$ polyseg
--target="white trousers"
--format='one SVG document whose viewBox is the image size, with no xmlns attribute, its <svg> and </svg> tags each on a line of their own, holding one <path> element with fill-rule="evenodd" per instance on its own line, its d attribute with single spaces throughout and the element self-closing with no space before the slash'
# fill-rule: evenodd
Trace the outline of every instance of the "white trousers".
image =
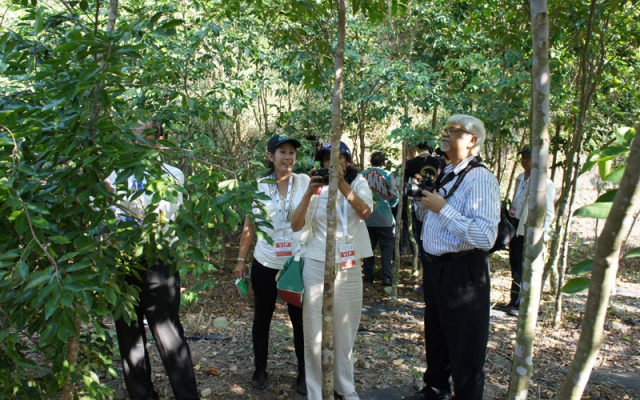
<svg viewBox="0 0 640 400">
<path fill-rule="evenodd" d="M 337 272 L 334 294 L 334 389 L 338 394 L 347 395 L 355 391 L 353 356 L 353 347 L 361 316 L 363 292 L 361 270 L 361 260 L 357 260 L 355 267 Z M 322 357 L 321 353 L 322 333 L 322 311 L 325 263 L 316 260 L 306 259 L 302 272 L 305 291 L 303 303 L 303 320 L 306 382 L 308 393 L 308 400 L 322 400 Z"/>
</svg>

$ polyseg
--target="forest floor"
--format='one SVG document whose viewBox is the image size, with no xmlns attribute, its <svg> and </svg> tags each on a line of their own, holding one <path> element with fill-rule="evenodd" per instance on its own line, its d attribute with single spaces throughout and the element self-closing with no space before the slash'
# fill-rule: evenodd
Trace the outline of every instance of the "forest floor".
<svg viewBox="0 0 640 400">
<path fill-rule="evenodd" d="M 233 266 L 229 262 L 228 269 L 215 272 L 216 286 L 195 302 L 183 308 L 183 323 L 187 335 L 191 337 L 190 345 L 199 389 L 203 399 L 305 399 L 295 389 L 296 369 L 291 327 L 284 302 L 278 302 L 272 325 L 269 361 L 269 384 L 263 392 L 252 387 L 253 359 L 251 336 L 253 309 L 252 293 L 241 299 L 234 285 L 231 270 Z M 394 400 L 410 394 L 422 386 L 421 377 L 425 367 L 423 333 L 423 302 L 418 279 L 411 275 L 411 258 L 402 257 L 397 302 L 392 305 L 390 296 L 379 282 L 364 285 L 363 315 L 354 348 L 356 363 L 355 375 L 358 394 L 365 400 Z M 611 298 L 605 325 L 605 339 L 582 399 L 640 399 L 640 259 L 627 259 L 622 262 L 618 276 L 617 291 Z M 556 397 L 572 360 L 579 336 L 587 294 L 564 297 L 562 324 L 555 329 L 552 324 L 554 302 L 550 296 L 544 296 L 541 302 L 534 348 L 534 368 L 529 395 L 530 399 L 548 399 Z M 517 317 L 492 309 L 486 367 L 485 399 L 497 400 L 506 398 L 509 383 Z M 509 299 L 510 274 L 505 251 L 494 254 L 491 264 L 492 288 L 492 304 L 503 304 Z M 173 397 L 155 346 L 150 344 L 154 372 L 154 383 L 164 400 Z M 224 316 L 229 322 L 229 327 L 219 329 L 213 328 L 213 319 Z M 112 382 L 117 389 L 116 398 L 124 398 L 123 381 Z M 579 257 L 593 250 L 584 244 L 575 256 Z M 227 248 L 229 260 L 238 253 L 235 248 Z"/>
</svg>

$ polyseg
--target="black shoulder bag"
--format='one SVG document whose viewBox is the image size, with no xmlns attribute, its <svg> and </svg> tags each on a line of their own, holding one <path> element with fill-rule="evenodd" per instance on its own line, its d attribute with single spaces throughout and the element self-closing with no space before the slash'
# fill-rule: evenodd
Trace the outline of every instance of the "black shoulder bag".
<svg viewBox="0 0 640 400">
<path fill-rule="evenodd" d="M 501 203 L 500 219 L 496 239 L 492 248 L 487 252 L 492 253 L 501 250 L 506 250 L 507 246 L 516 234 L 516 229 L 512 224 L 507 208 Z M 468 172 L 475 167 L 483 167 L 491 172 L 482 162 L 481 156 L 476 156 L 461 172 L 453 187 L 445 194 L 444 198 L 446 199 L 452 196 L 457 189 Z M 449 175 L 442 180 L 440 176 L 436 182 L 436 183 L 439 188 L 452 180 L 455 175 L 451 171 Z"/>
</svg>

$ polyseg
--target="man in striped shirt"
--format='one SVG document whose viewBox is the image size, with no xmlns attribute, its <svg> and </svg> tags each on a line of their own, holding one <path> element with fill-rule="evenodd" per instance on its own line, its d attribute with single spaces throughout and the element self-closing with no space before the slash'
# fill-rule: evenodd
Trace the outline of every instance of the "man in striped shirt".
<svg viewBox="0 0 640 400">
<path fill-rule="evenodd" d="M 449 157 L 451 161 L 436 182 L 437 189 L 432 193 L 424 191 L 421 200 L 428 210 L 423 225 L 423 246 L 428 261 L 424 268 L 423 280 L 425 305 L 425 336 L 427 367 L 423 379 L 426 386 L 418 393 L 405 399 L 418 400 L 447 400 L 451 398 L 450 378 L 453 381 L 455 400 L 482 400 L 484 385 L 484 363 L 487 344 L 490 310 L 489 250 L 495 242 L 500 215 L 500 191 L 498 182 L 492 173 L 481 165 L 481 160 L 478 155 L 485 138 L 484 124 L 477 118 L 463 114 L 450 116 L 441 138 L 441 148 Z"/>
</svg>

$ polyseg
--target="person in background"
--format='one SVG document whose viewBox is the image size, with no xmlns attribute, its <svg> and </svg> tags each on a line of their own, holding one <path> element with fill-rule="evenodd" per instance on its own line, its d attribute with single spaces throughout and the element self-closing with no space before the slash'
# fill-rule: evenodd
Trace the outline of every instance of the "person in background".
<svg viewBox="0 0 640 400">
<path fill-rule="evenodd" d="M 375 207 L 369 218 L 365 221 L 371 243 L 372 251 L 380 243 L 381 260 L 383 275 L 383 286 L 392 286 L 392 260 L 395 238 L 395 221 L 391 208 L 397 204 L 399 197 L 394 176 L 383 168 L 386 158 L 385 153 L 377 151 L 372 154 L 370 160 L 372 167 L 362 172 L 362 176 L 366 179 L 373 194 Z M 374 281 L 375 256 L 364 258 L 363 263 L 364 280 L 370 283 Z"/>
<path fill-rule="evenodd" d="M 338 223 L 336 229 L 336 254 L 334 260 L 326 260 L 328 187 L 322 184 L 322 177 L 314 176 L 299 206 L 295 211 L 292 222 L 292 229 L 297 232 L 303 229 L 306 218 L 310 219 L 313 233 L 306 245 L 303 275 L 305 294 L 303 304 L 303 312 L 305 344 L 305 355 L 308 395 L 309 400 L 322 400 L 322 310 L 325 268 L 339 264 L 335 282 L 334 295 L 334 387 L 338 399 L 356 400 L 360 399 L 355 390 L 353 352 L 353 347 L 361 316 L 363 290 L 362 286 L 361 259 L 373 256 L 365 221 L 370 216 L 373 205 L 373 195 L 366 180 L 352 165 L 351 151 L 345 143 L 340 142 L 340 151 L 339 164 L 335 166 L 337 170 L 339 192 L 334 206 L 338 214 Z M 332 168 L 330 158 L 331 142 L 316 152 L 316 161 L 321 161 L 325 168 Z M 317 202 L 312 202 L 312 197 L 318 195 Z M 309 204 L 316 204 L 315 208 Z"/>
<path fill-rule="evenodd" d="M 409 205 L 407 196 L 403 196 L 402 208 L 401 215 L 401 230 L 399 231 L 400 237 L 400 252 L 401 256 L 409 256 L 411 247 L 409 235 L 408 213 L 408 209 Z M 407 160 L 410 160 L 416 157 L 417 152 L 417 148 L 414 146 L 409 146 L 407 150 Z M 397 206 L 392 208 L 392 213 L 395 218 L 397 215 Z M 403 179 L 403 175 L 398 175 L 397 179 L 403 180 L 403 183 L 407 183 Z M 400 165 L 397 169 L 401 170 Z M 397 171 L 401 174 L 403 172 Z M 406 170 L 406 163 L 405 168 Z"/>
<path fill-rule="evenodd" d="M 441 172 L 445 165 L 442 157 L 431 157 L 431 147 L 425 142 L 417 144 L 416 148 L 417 153 L 416 157 L 406 162 L 404 178 L 405 183 L 410 182 L 417 183 L 419 179 L 425 177 L 428 173 L 437 175 Z M 414 198 L 411 200 L 412 212 L 412 229 L 414 238 L 418 246 L 418 255 L 423 268 L 426 263 L 425 255 L 422 244 L 422 229 L 423 223 L 427 210 L 425 206 L 419 201 L 419 198 Z"/>
<path fill-rule="evenodd" d="M 411 400 L 447 400 L 451 398 L 450 378 L 452 380 L 456 399 L 469 400 L 482 400 L 484 387 L 484 367 L 488 337 L 490 310 L 489 250 L 495 242 L 500 215 L 501 199 L 498 181 L 490 171 L 481 166 L 481 159 L 478 155 L 485 138 L 485 128 L 481 120 L 469 115 L 457 114 L 449 118 L 442 134 L 441 147 L 451 160 L 437 180 L 437 187 L 434 192 L 422 191 L 421 203 L 428 209 L 423 226 L 423 245 L 427 262 L 424 266 L 423 282 L 425 307 L 424 326 L 427 368 L 423 376 L 424 386 L 420 392 L 404 399 Z"/>
<path fill-rule="evenodd" d="M 509 244 L 509 259 L 511 270 L 512 280 L 509 303 L 496 309 L 516 315 L 520 304 L 524 246 L 524 233 L 528 211 L 529 179 L 531 175 L 532 164 L 531 157 L 531 149 L 525 146 L 518 154 L 521 158 L 520 162 L 524 172 L 517 177 L 515 193 L 510 207 L 509 214 L 512 220 L 513 225 L 517 230 L 516 234 Z M 545 240 L 547 240 L 554 214 L 554 202 L 555 188 L 553 182 L 547 178 L 546 209 L 544 224 L 544 232 Z"/>
<path fill-rule="evenodd" d="M 258 183 L 258 190 L 268 196 L 268 200 L 260 200 L 267 212 L 267 220 L 274 228 L 262 227 L 263 231 L 273 239 L 274 243 L 270 244 L 262 237 L 258 238 L 253 254 L 253 261 L 251 265 L 251 281 L 254 292 L 254 317 L 252 331 L 255 369 L 252 379 L 253 386 L 260 390 L 266 389 L 268 380 L 267 365 L 270 325 L 274 312 L 278 294 L 276 276 L 287 259 L 298 251 L 300 246 L 300 234 L 291 230 L 291 218 L 307 190 L 310 180 L 308 175 L 293 173 L 298 148 L 302 145 L 298 141 L 282 134 L 271 137 L 267 144 L 269 172 Z M 303 323 L 303 314 L 302 309 L 287 303 L 289 316 L 293 327 L 294 348 L 298 363 L 297 388 L 299 393 L 306 395 L 306 388 Z M 256 237 L 254 224 L 247 215 L 242 232 L 236 268 L 233 272 L 236 278 L 243 278 L 247 271 L 247 258 L 250 247 Z M 257 206 L 253 211 L 257 218 L 261 218 L 261 211 Z"/>
<path fill-rule="evenodd" d="M 135 308 L 136 318 L 129 323 L 123 318 L 116 320 L 115 324 L 124 376 L 125 386 L 131 399 L 159 399 L 151 379 L 152 371 L 148 352 L 144 321 L 145 317 L 157 346 L 168 376 L 175 398 L 179 400 L 199 399 L 190 351 L 179 316 L 180 300 L 180 275 L 178 271 L 171 273 L 171 260 L 158 259 L 154 265 L 150 265 L 144 257 L 139 261 L 143 268 L 139 273 L 139 278 L 133 275 L 127 275 L 126 280 L 129 285 L 139 288 L 139 301 Z M 118 202 L 116 217 L 117 222 L 145 220 L 146 207 L 152 204 L 154 193 L 146 186 L 147 180 L 138 181 L 133 175 L 128 178 L 127 184 L 128 192 L 122 193 L 125 198 Z M 159 148 L 159 140 L 168 138 L 160 123 L 156 120 L 141 123 L 133 132 Z M 163 222 L 175 220 L 177 211 L 182 205 L 182 194 L 177 191 L 174 202 L 160 199 L 156 211 L 160 220 L 158 226 L 162 226 Z M 162 163 L 163 179 L 173 184 L 184 185 L 184 174 L 178 168 Z M 115 192 L 117 175 L 115 171 L 103 182 L 110 192 Z M 145 194 L 135 197 L 134 193 L 140 190 L 145 190 Z M 171 242 L 177 238 L 165 238 Z"/>
</svg>

